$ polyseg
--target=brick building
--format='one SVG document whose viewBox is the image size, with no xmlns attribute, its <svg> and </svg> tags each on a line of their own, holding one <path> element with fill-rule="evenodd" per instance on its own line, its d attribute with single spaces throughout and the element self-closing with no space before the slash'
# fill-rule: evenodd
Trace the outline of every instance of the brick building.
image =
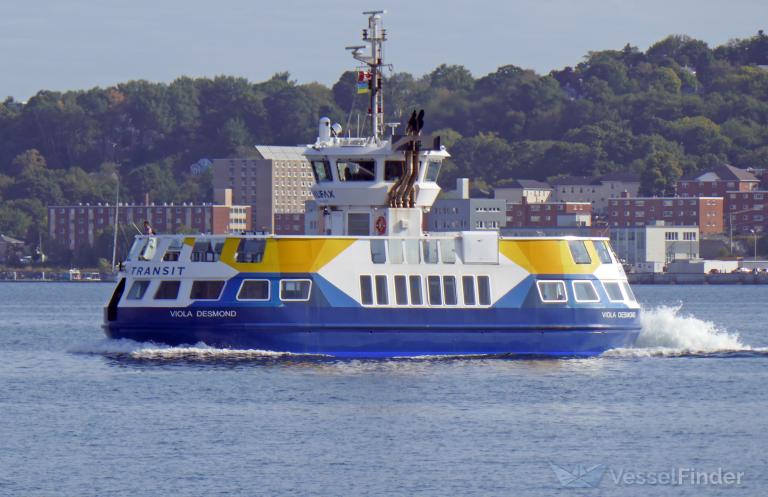
<svg viewBox="0 0 768 497">
<path fill-rule="evenodd" d="M 586 202 L 568 202 L 532 203 L 523 202 L 519 203 L 507 203 L 506 208 L 507 217 L 506 224 L 508 228 L 542 228 L 565 227 L 586 227 L 591 226 L 592 203 Z"/>
<path fill-rule="evenodd" d="M 697 226 L 702 234 L 718 234 L 724 232 L 723 215 L 723 197 L 697 197 L 693 198 L 667 197 L 625 197 L 610 200 L 608 212 L 608 223 L 610 228 L 638 227 L 655 224 L 659 221 L 663 221 L 665 226 Z"/>
<path fill-rule="evenodd" d="M 233 201 L 238 204 L 252 206 L 254 229 L 279 234 L 304 234 L 305 201 L 312 199 L 311 188 L 314 182 L 310 164 L 303 155 L 304 147 L 272 146 L 256 146 L 257 158 L 213 159 L 213 184 L 216 189 L 230 188 L 233 192 Z"/>
<path fill-rule="evenodd" d="M 741 192 L 747 192 L 759 189 L 760 181 L 752 172 L 725 164 L 709 170 L 686 174 L 677 181 L 677 195 L 683 197 L 726 197 L 727 193 L 732 191 Z"/>
<path fill-rule="evenodd" d="M 768 191 L 760 190 L 728 192 L 725 198 L 725 223 L 726 227 L 730 226 L 732 221 L 733 227 L 733 233 L 739 233 L 748 232 L 752 229 L 758 232 L 768 232 Z"/>
<path fill-rule="evenodd" d="M 157 233 L 167 233 L 188 232 L 221 234 L 237 231 L 251 231 L 251 207 L 239 205 L 189 204 L 160 204 L 138 205 L 120 203 L 117 223 L 126 229 L 126 233 L 137 234 L 134 224 L 140 231 L 143 227 L 143 223 L 146 219 Z M 74 250 L 87 245 L 92 245 L 99 234 L 106 229 L 114 226 L 115 205 L 105 204 L 89 205 L 84 204 L 73 206 L 48 206 L 48 226 L 50 236 Z"/>
</svg>

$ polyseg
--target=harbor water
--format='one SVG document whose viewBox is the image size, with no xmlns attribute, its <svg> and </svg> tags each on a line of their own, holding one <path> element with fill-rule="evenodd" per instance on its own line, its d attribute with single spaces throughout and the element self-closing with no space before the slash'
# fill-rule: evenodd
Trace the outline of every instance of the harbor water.
<svg viewBox="0 0 768 497">
<path fill-rule="evenodd" d="M 474 495 L 557 496 L 768 495 L 768 387 L 768 286 L 635 286 L 635 292 L 644 306 L 643 329 L 638 345 L 587 359 L 519 359 L 502 357 L 342 360 L 258 351 L 228 351 L 198 345 L 185 348 L 104 339 L 101 331 L 102 307 L 113 289 L 110 284 L 0 283 L 0 496 L 404 495 L 415 496 Z"/>
</svg>

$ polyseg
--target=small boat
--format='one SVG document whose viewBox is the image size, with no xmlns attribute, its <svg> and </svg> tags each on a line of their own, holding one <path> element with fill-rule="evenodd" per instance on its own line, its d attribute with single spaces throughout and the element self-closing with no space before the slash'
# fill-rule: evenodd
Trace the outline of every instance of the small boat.
<svg viewBox="0 0 768 497">
<path fill-rule="evenodd" d="M 494 231 L 424 232 L 423 219 L 441 191 L 436 181 L 443 161 L 450 156 L 438 137 L 423 134 L 424 114 L 414 112 L 403 135 L 383 136 L 382 47 L 385 38 L 381 12 L 369 12 L 363 39 L 369 46 L 350 47 L 353 56 L 368 68 L 360 78 L 371 99 L 370 136 L 362 137 L 342 136 L 342 128 L 321 117 L 316 141 L 304 151 L 315 178 L 312 232 L 300 237 L 247 233 L 224 235 L 137 235 L 103 316 L 106 336 L 178 345 L 203 343 L 218 347 L 351 357 L 385 357 L 504 354 L 530 356 L 588 356 L 633 344 L 640 331 L 640 307 L 608 239 L 597 237 L 505 237 Z"/>
</svg>

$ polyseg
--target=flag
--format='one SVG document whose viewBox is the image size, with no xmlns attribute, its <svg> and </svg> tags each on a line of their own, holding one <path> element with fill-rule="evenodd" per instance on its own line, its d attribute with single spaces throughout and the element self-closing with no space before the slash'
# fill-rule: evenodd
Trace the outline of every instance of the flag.
<svg viewBox="0 0 768 497">
<path fill-rule="evenodd" d="M 371 90 L 369 84 L 371 80 L 371 74 L 366 71 L 358 71 L 357 80 L 357 93 L 360 94 L 367 93 Z"/>
</svg>

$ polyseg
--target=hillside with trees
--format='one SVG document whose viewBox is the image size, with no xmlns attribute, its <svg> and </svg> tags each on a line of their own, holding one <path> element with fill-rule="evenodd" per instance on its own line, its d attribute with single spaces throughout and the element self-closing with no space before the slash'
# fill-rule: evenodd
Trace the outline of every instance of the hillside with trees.
<svg viewBox="0 0 768 497">
<path fill-rule="evenodd" d="M 462 65 L 442 65 L 422 78 L 400 72 L 388 75 L 385 98 L 386 121 L 404 121 L 414 108 L 425 108 L 427 131 L 441 134 L 453 157 L 443 172 L 440 183 L 451 188 L 457 176 L 469 176 L 479 185 L 496 186 L 517 178 L 545 179 L 560 175 L 589 175 L 631 170 L 641 174 L 643 194 L 670 194 L 679 175 L 725 162 L 739 167 L 768 168 L 768 37 L 761 30 L 757 35 L 714 48 L 701 41 L 680 35 L 668 36 L 643 52 L 629 45 L 619 50 L 590 51 L 579 64 L 543 75 L 512 65 L 500 66 L 495 72 L 476 78 Z M 367 95 L 355 95 L 355 72 L 348 71 L 330 88 L 317 83 L 298 84 L 286 73 L 277 74 L 267 81 L 254 84 L 243 78 L 222 76 L 211 79 L 182 77 L 169 84 L 133 81 L 106 88 L 64 92 L 41 91 L 23 105 L 8 98 L 0 106 L 0 233 L 34 242 L 47 237 L 45 205 L 114 201 L 117 174 L 120 179 L 122 200 L 139 202 L 147 195 L 155 202 L 211 201 L 210 175 L 193 175 L 189 167 L 202 158 L 250 155 L 254 144 L 292 145 L 315 141 L 317 118 L 324 115 L 354 130 L 368 108 Z"/>
</svg>

